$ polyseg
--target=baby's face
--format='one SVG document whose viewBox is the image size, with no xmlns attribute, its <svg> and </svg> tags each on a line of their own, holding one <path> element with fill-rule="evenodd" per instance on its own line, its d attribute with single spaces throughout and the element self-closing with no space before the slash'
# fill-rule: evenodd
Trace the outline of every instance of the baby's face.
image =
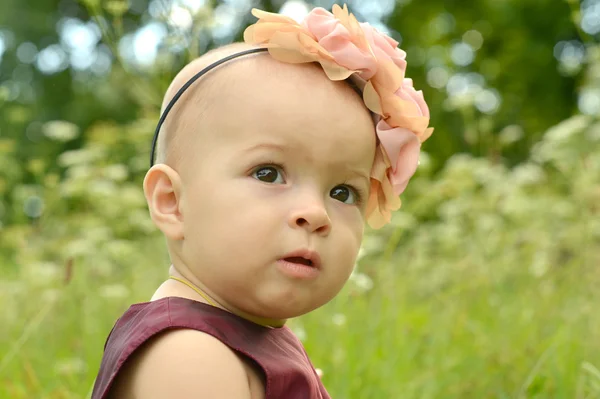
<svg viewBox="0 0 600 399">
<path fill-rule="evenodd" d="M 363 235 L 365 205 L 369 194 L 369 177 L 374 157 L 376 140 L 372 120 L 361 99 L 345 82 L 330 82 L 319 67 L 311 65 L 291 65 L 262 60 L 257 65 L 241 68 L 239 73 L 229 73 L 226 92 L 216 96 L 213 111 L 203 122 L 201 131 L 193 133 L 179 172 L 184 186 L 180 205 L 184 226 L 184 237 L 181 247 L 180 260 L 222 305 L 260 317 L 287 318 L 298 316 L 325 304 L 339 292 L 352 271 Z M 300 273 L 278 261 L 297 250 L 315 251 L 321 259 L 319 268 L 300 266 Z M 272 71 L 260 69 L 268 62 Z M 193 118 L 193 110 L 184 116 Z"/>
</svg>

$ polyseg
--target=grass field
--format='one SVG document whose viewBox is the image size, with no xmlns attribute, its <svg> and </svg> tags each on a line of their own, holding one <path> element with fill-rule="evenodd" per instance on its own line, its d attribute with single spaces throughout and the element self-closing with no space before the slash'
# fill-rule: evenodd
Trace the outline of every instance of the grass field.
<svg viewBox="0 0 600 399">
<path fill-rule="evenodd" d="M 361 262 L 361 269 L 335 301 L 314 313 L 292 322 L 293 328 L 303 340 L 316 366 L 323 370 L 325 383 L 334 398 L 595 398 L 600 396 L 600 314 L 596 309 L 600 297 L 596 272 L 586 264 L 548 271 L 543 277 L 537 276 L 516 263 L 511 265 L 517 270 L 508 277 L 504 272 L 509 256 L 473 261 L 465 251 L 462 264 L 430 260 L 430 270 L 401 267 L 412 257 L 409 250 L 405 255 L 394 256 L 394 261 Z M 111 277 L 93 273 L 93 261 L 73 265 L 71 282 L 65 286 L 55 268 L 20 273 L 17 279 L 3 281 L 0 295 L 3 322 L 0 328 L 0 398 L 84 398 L 89 391 L 100 361 L 103 343 L 114 321 L 132 301 L 145 301 L 167 271 L 156 260 L 165 255 L 149 248 L 144 253 L 148 261 L 131 264 Z M 447 274 L 452 266 L 452 278 L 436 279 L 436 275 Z M 44 280 L 56 281 L 51 289 Z"/>
<path fill-rule="evenodd" d="M 454 157 L 436 177 L 427 176 L 427 165 L 412 183 L 402 211 L 396 213 L 392 224 L 378 232 L 368 232 L 356 272 L 336 300 L 313 313 L 289 323 L 301 339 L 334 399 L 543 398 L 590 399 L 600 397 L 600 124 L 589 125 L 587 118 L 575 117 L 552 129 L 532 151 L 532 161 L 509 169 L 482 159 L 461 155 Z M 35 227 L 15 226 L 0 237 L 0 244 L 13 249 L 14 256 L 0 256 L 0 399 L 43 398 L 56 399 L 87 398 L 102 356 L 103 344 L 116 318 L 133 302 L 146 301 L 166 275 L 168 265 L 162 239 L 154 233 L 141 233 L 142 239 L 126 240 L 130 224 L 137 221 L 149 232 L 145 204 L 130 193 L 140 191 L 129 186 L 111 191 L 113 197 L 100 197 L 87 177 L 83 181 L 67 182 L 91 191 L 81 212 L 51 213 Z M 57 189 L 55 203 L 64 206 Z M 124 198 L 129 199 L 130 208 L 124 208 Z"/>
</svg>

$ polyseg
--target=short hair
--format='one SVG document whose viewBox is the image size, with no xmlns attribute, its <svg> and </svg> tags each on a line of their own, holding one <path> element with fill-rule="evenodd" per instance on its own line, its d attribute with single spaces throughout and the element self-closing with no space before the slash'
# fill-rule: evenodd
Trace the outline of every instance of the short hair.
<svg viewBox="0 0 600 399">
<path fill-rule="evenodd" d="M 184 135 L 180 132 L 188 129 L 189 118 L 187 121 L 181 116 L 193 106 L 195 114 L 194 122 L 197 130 L 197 126 L 207 112 L 210 112 L 212 102 L 211 98 L 216 94 L 215 86 L 224 83 L 223 79 L 219 80 L 218 71 L 216 77 L 210 73 L 202 77 L 189 88 L 170 111 L 160 130 L 156 146 L 156 163 L 164 163 L 173 166 L 179 163 L 183 156 L 185 145 Z M 171 100 L 182 86 L 195 74 L 207 66 L 231 54 L 256 47 L 245 43 L 237 42 L 211 50 L 187 64 L 175 77 L 166 91 L 161 108 L 161 116 Z"/>
</svg>

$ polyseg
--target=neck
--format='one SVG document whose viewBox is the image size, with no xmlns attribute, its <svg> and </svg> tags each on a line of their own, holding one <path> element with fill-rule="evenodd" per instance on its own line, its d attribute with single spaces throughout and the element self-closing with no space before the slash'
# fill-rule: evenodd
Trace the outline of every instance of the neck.
<svg viewBox="0 0 600 399">
<path fill-rule="evenodd" d="M 264 318 L 251 315 L 241 311 L 234 311 L 220 304 L 201 289 L 184 278 L 171 275 L 169 278 L 179 282 L 187 286 L 193 290 L 208 304 L 215 307 L 220 308 L 254 323 L 265 327 L 276 328 L 282 327 L 285 325 L 286 319 L 278 319 Z"/>
</svg>

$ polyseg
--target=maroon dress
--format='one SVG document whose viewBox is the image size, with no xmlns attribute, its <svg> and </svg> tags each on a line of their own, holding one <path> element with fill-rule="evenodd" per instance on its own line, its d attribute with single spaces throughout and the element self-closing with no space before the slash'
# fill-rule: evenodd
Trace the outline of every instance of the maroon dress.
<svg viewBox="0 0 600 399">
<path fill-rule="evenodd" d="M 215 337 L 237 353 L 255 362 L 264 375 L 266 399 L 330 399 L 302 345 L 288 327 L 276 328 L 267 328 L 251 322 L 221 309 L 202 303 L 188 299 L 176 297 L 167 297 L 152 302 L 133 304 L 115 324 L 106 342 L 103 357 L 91 399 L 107 399 L 112 384 L 123 365 L 142 344 L 157 334 L 169 329 L 183 328 L 197 330 Z"/>
</svg>

